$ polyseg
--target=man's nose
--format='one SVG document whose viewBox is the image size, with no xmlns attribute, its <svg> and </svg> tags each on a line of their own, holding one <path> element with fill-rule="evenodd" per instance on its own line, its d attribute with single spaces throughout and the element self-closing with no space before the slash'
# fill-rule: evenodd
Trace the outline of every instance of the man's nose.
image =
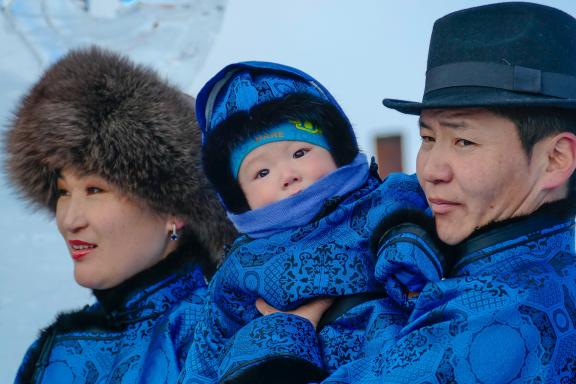
<svg viewBox="0 0 576 384">
<path fill-rule="evenodd" d="M 451 181 L 453 177 L 453 171 L 448 154 L 444 151 L 440 150 L 440 148 L 433 148 L 425 153 L 420 160 L 422 164 L 420 168 L 422 178 L 427 182 L 434 184 L 443 183 Z"/>
</svg>

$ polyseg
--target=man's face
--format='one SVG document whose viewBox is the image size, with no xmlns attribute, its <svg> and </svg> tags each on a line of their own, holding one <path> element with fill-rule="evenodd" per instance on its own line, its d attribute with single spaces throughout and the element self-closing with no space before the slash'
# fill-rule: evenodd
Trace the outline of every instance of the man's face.
<svg viewBox="0 0 576 384">
<path fill-rule="evenodd" d="M 515 125 L 511 120 L 496 115 L 485 109 L 446 109 L 444 110 L 426 110 L 421 113 L 420 122 L 420 131 L 422 142 L 417 159 L 417 175 L 435 217 L 437 231 L 440 239 L 448 244 L 457 244 L 466 238 L 476 229 L 490 223 L 533 212 L 542 204 L 542 191 L 539 183 L 546 166 L 537 143 L 530 159 L 523 149 Z"/>
</svg>

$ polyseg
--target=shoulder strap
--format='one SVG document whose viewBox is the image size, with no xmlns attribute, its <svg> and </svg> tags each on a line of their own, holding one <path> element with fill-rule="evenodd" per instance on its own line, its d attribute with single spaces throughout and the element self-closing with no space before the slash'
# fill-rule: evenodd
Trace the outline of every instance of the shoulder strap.
<svg viewBox="0 0 576 384">
<path fill-rule="evenodd" d="M 317 327 L 317 332 L 319 332 L 328 324 L 334 321 L 339 317 L 350 310 L 351 308 L 369 301 L 386 297 L 386 294 L 382 292 L 365 292 L 356 294 L 344 296 L 336 298 L 334 302 L 328 310 L 324 314 L 320 320 Z"/>
</svg>

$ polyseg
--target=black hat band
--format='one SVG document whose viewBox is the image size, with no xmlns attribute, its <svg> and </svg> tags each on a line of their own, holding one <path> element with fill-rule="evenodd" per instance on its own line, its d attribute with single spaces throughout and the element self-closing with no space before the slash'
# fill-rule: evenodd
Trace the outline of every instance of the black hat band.
<svg viewBox="0 0 576 384">
<path fill-rule="evenodd" d="M 473 86 L 490 87 L 518 92 L 522 92 L 569 99 L 576 99 L 576 77 L 559 73 L 547 72 L 520 66 L 513 66 L 504 64 L 483 62 L 461 62 L 442 65 L 430 69 L 426 75 L 425 94 L 437 90 L 450 87 Z"/>
</svg>

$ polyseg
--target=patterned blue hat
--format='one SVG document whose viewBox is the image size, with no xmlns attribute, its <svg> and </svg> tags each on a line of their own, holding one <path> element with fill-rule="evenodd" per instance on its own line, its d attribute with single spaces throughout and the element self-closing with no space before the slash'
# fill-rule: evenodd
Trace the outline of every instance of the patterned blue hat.
<svg viewBox="0 0 576 384">
<path fill-rule="evenodd" d="M 307 121 L 296 121 L 292 120 L 277 125 L 257 134 L 247 139 L 244 143 L 233 150 L 230 157 L 231 163 L 230 165 L 233 176 L 237 178 L 242 163 L 246 156 L 255 149 L 263 145 L 274 142 L 283 141 L 295 141 L 306 142 L 323 148 L 330 152 L 330 147 L 322 133 L 321 128 L 313 126 L 313 124 Z"/>
<path fill-rule="evenodd" d="M 196 99 L 196 112 L 198 121 L 204 137 L 215 127 L 229 116 L 238 111 L 246 111 L 258 104 L 295 93 L 307 93 L 325 100 L 338 107 L 344 117 L 345 115 L 334 98 L 326 88 L 309 75 L 295 68 L 275 63 L 267 62 L 250 61 L 228 65 L 219 72 L 202 87 Z"/>
<path fill-rule="evenodd" d="M 250 209 L 236 177 L 240 165 L 244 156 L 262 142 L 250 140 L 291 121 L 299 121 L 321 130 L 321 135 L 305 135 L 297 130 L 282 131 L 285 139 L 310 142 L 328 149 L 338 167 L 348 164 L 355 158 L 359 151 L 356 138 L 349 120 L 337 102 L 327 89 L 309 75 L 295 68 L 270 62 L 243 62 L 229 65 L 221 70 L 202 87 L 196 99 L 196 117 L 202 132 L 202 160 L 205 173 L 218 193 L 224 205 L 228 211 L 236 214 Z"/>
</svg>

